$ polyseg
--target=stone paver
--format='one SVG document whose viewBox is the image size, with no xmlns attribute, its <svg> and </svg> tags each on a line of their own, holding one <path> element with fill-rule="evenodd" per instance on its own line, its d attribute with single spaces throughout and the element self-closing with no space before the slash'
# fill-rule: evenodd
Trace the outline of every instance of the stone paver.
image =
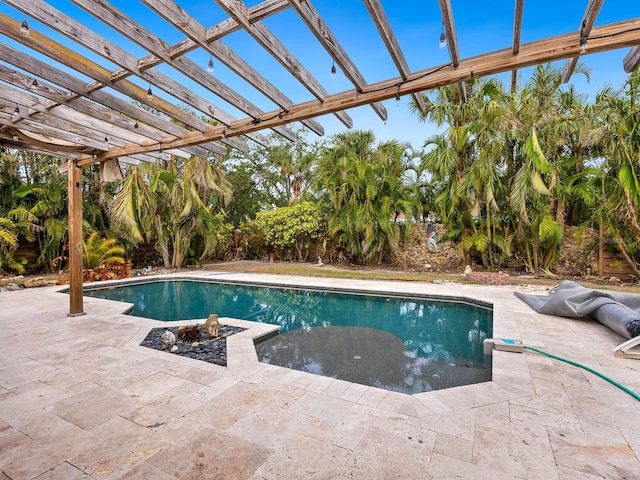
<svg viewBox="0 0 640 480">
<path fill-rule="evenodd" d="M 228 368 L 222 367 L 139 347 L 140 341 L 162 322 L 123 315 L 122 303 L 85 298 L 85 316 L 67 317 L 69 296 L 59 293 L 60 286 L 0 293 L 0 326 L 4 338 L 0 354 L 0 480 L 178 479 L 382 479 L 386 478 L 445 479 L 640 479 L 640 402 L 604 380 L 577 367 L 530 352 L 523 354 L 495 352 L 492 382 L 409 396 L 256 362 L 252 338 L 269 332 L 273 327 L 227 318 L 226 322 L 249 329 L 228 339 Z M 525 343 L 593 367 L 637 392 L 640 388 L 640 361 L 617 359 L 610 351 L 624 340 L 603 326 L 587 320 L 577 321 L 536 314 L 513 295 L 513 291 L 545 291 L 540 287 L 520 287 L 359 281 L 246 274 L 242 280 L 305 286 L 462 296 L 494 303 L 494 336 L 521 338 Z M 215 279 L 234 279 L 237 275 L 218 272 Z M 190 277 L 208 276 L 211 272 L 194 272 Z"/>
</svg>

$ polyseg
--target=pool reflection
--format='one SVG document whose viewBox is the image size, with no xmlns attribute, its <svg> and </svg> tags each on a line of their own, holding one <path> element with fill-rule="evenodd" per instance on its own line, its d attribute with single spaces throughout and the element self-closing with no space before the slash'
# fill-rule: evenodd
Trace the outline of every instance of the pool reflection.
<svg viewBox="0 0 640 480">
<path fill-rule="evenodd" d="M 469 362 L 459 365 L 448 362 L 448 358 L 437 355 L 418 356 L 406 347 L 399 337 L 380 330 L 362 327 L 315 327 L 290 331 L 265 340 L 255 345 L 259 360 L 267 363 L 352 382 L 404 393 L 416 393 L 491 380 L 491 369 L 486 365 L 480 365 Z"/>
</svg>

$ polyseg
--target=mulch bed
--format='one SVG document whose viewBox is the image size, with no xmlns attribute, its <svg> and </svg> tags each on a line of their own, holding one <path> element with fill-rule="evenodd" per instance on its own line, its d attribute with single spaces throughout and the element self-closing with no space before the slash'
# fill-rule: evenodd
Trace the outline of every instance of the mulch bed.
<svg viewBox="0 0 640 480">
<path fill-rule="evenodd" d="M 227 360 L 226 337 L 244 330 L 243 328 L 230 326 L 226 325 L 222 325 L 218 337 L 210 337 L 209 334 L 201 329 L 200 334 L 200 338 L 194 340 L 184 341 L 178 335 L 178 327 L 158 328 L 152 329 L 140 345 L 169 353 L 207 362 L 227 367 Z M 166 329 L 170 331 L 176 336 L 176 342 L 177 350 L 172 352 L 168 349 L 163 347 L 162 336 Z"/>
</svg>

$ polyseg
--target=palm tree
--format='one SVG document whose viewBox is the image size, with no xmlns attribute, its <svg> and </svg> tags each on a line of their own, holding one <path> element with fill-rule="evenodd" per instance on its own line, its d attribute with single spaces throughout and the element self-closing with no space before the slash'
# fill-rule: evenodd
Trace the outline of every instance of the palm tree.
<svg viewBox="0 0 640 480">
<path fill-rule="evenodd" d="M 640 182 L 637 177 L 640 170 L 640 87 L 640 73 L 636 70 L 629 77 L 622 92 L 616 92 L 608 88 L 599 93 L 596 99 L 596 107 L 603 131 L 599 152 L 605 159 L 603 177 L 601 204 L 603 209 L 598 216 L 607 234 L 612 237 L 639 279 L 640 275 L 637 260 L 640 256 L 640 221 L 638 207 L 640 203 Z"/>
<path fill-rule="evenodd" d="M 188 255 L 192 253 L 191 247 L 200 240 L 200 257 L 205 257 L 213 251 L 219 240 L 218 229 L 222 226 L 223 220 L 222 216 L 213 212 L 224 207 L 231 199 L 231 191 L 219 165 L 197 157 L 193 157 L 183 163 L 173 156 L 163 169 L 159 164 L 136 165 L 132 168 L 115 197 L 112 212 L 112 219 L 124 236 L 134 243 L 138 243 L 145 238 L 156 240 L 156 245 L 162 256 L 165 267 L 177 267 L 182 266 Z"/>
<path fill-rule="evenodd" d="M 334 138 L 334 145 L 324 150 L 317 167 L 316 186 L 317 190 L 327 194 L 330 199 L 333 209 L 328 218 L 329 231 L 350 259 L 358 263 L 367 264 L 381 263 L 385 252 L 399 241 L 401 232 L 400 226 L 392 221 L 397 212 L 403 212 L 409 218 L 413 217 L 417 210 L 416 206 L 405 199 L 403 176 L 407 169 L 403 154 L 407 146 L 391 141 L 374 146 L 375 138 L 372 131 L 356 131 L 337 134 Z"/>
<path fill-rule="evenodd" d="M 501 140 L 498 129 L 499 121 L 504 110 L 502 106 L 505 96 L 502 86 L 497 80 L 475 80 L 465 83 L 466 100 L 461 98 L 457 85 L 443 87 L 434 92 L 432 101 L 428 96 L 424 97 L 427 108 L 422 114 L 413 106 L 421 121 L 432 120 L 439 126 L 448 126 L 445 132 L 427 139 L 424 146 L 425 152 L 420 167 L 432 175 L 433 182 L 438 185 L 439 193 L 435 200 L 438 213 L 446 228 L 447 232 L 444 238 L 460 242 L 462 256 L 468 257 L 473 249 L 480 254 L 485 265 L 492 266 L 497 259 L 496 254 L 503 258 L 508 251 L 508 242 L 496 231 L 500 221 L 493 216 L 499 209 L 496 197 L 500 190 Z"/>
<path fill-rule="evenodd" d="M 511 217 L 514 233 L 514 249 L 521 254 L 529 271 L 538 272 L 551 266 L 555 260 L 563 239 L 567 208 L 572 210 L 572 215 L 579 215 L 579 210 L 584 209 L 589 193 L 585 186 L 581 173 L 584 168 L 584 162 L 597 135 L 589 112 L 584 103 L 585 99 L 578 96 L 572 88 L 562 91 L 562 71 L 549 65 L 536 67 L 530 80 L 519 93 L 515 101 L 510 103 L 511 113 L 510 117 L 515 119 L 515 147 L 511 164 L 510 189 Z M 588 71 L 580 64 L 575 71 L 588 76 Z"/>
</svg>

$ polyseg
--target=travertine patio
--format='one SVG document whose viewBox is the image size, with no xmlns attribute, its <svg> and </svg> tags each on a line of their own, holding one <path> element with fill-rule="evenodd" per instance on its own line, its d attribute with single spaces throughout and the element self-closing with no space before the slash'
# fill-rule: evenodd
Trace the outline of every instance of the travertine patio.
<svg viewBox="0 0 640 480">
<path fill-rule="evenodd" d="M 85 297 L 85 316 L 68 317 L 68 296 L 58 292 L 59 286 L 0 293 L 0 479 L 250 479 L 385 479 L 389 478 L 424 479 L 640 479 L 640 401 L 585 370 L 533 353 L 494 352 L 493 382 L 410 396 L 258 363 L 251 338 L 273 327 L 258 324 L 228 339 L 229 364 L 226 368 L 149 349 L 138 345 L 151 328 L 159 326 L 161 322 L 122 315 L 123 304 Z M 640 393 L 640 361 L 615 358 L 610 351 L 624 339 L 595 322 L 570 320 L 536 314 L 513 295 L 513 291 L 544 291 L 538 287 L 489 287 L 473 285 L 382 282 L 218 273 L 216 279 L 224 278 L 362 289 L 372 285 L 378 290 L 464 296 L 494 303 L 494 337 L 521 338 L 525 343 L 587 365 Z"/>
</svg>

